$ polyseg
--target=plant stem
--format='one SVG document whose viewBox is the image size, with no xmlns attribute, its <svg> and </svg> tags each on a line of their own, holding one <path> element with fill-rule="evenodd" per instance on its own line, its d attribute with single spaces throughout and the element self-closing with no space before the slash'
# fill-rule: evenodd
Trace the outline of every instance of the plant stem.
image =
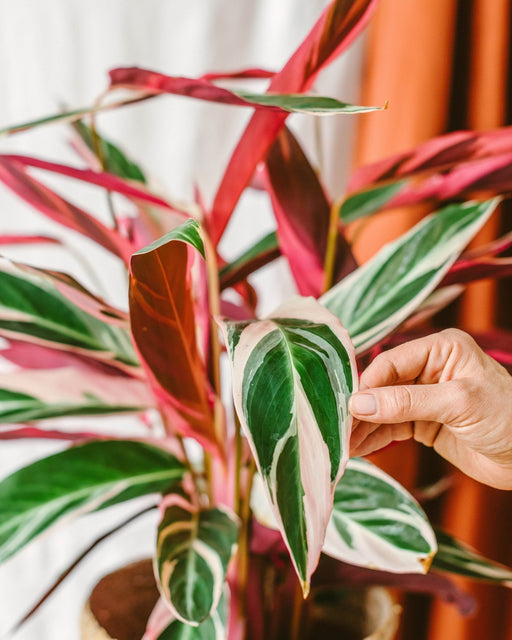
<svg viewBox="0 0 512 640">
<path fill-rule="evenodd" d="M 90 126 L 94 151 L 99 161 L 103 172 L 106 169 L 104 156 L 101 143 L 101 139 L 97 131 L 96 122 L 96 115 L 94 111 L 90 117 Z M 113 224 L 113 228 L 117 231 L 119 230 L 117 219 L 116 217 L 112 199 L 112 193 L 109 191 L 106 192 L 107 198 L 107 204 L 111 219 Z"/>
<path fill-rule="evenodd" d="M 336 257 L 336 248 L 338 236 L 338 228 L 339 210 L 341 205 L 341 201 L 335 201 L 332 205 L 330 211 L 329 224 L 324 265 L 324 281 L 322 291 L 323 294 L 331 287 L 333 282 Z"/>
<path fill-rule="evenodd" d="M 234 509 L 237 514 L 241 516 L 241 481 L 242 459 L 242 439 L 241 426 L 235 410 L 234 416 L 236 432 L 235 435 L 235 467 L 234 490 Z"/>
<path fill-rule="evenodd" d="M 291 627 L 291 640 L 299 640 L 301 635 L 301 625 L 303 614 L 304 597 L 303 595 L 302 588 L 298 581 L 297 582 L 294 597 L 292 616 Z"/>
<path fill-rule="evenodd" d="M 250 503 L 253 480 L 256 469 L 254 461 L 251 457 L 250 465 L 247 470 L 247 479 L 245 495 L 240 506 L 240 516 L 241 522 L 238 546 L 238 580 L 239 602 L 239 614 L 241 618 L 245 618 L 246 602 L 246 595 L 248 578 L 249 560 L 249 539 L 251 510 Z"/>
<path fill-rule="evenodd" d="M 215 320 L 220 314 L 220 296 L 217 259 L 215 250 L 207 233 L 203 229 L 203 239 L 205 248 L 210 320 L 210 372 L 213 389 L 215 393 L 214 412 L 214 431 L 215 439 L 224 455 L 224 450 L 226 431 L 224 407 L 221 398 L 221 382 L 220 365 L 221 347 L 218 334 L 218 328 Z M 211 461 L 209 454 L 205 453 L 205 467 L 208 473 L 209 492 L 213 497 L 213 478 L 211 472 Z M 226 460 L 224 459 L 224 465 L 226 469 Z"/>
</svg>

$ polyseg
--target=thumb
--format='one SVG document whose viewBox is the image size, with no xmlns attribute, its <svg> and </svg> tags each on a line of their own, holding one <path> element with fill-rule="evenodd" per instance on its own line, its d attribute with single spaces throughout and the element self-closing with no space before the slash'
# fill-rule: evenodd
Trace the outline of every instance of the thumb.
<svg viewBox="0 0 512 640">
<path fill-rule="evenodd" d="M 460 380 L 428 385 L 399 385 L 369 389 L 352 395 L 349 402 L 349 409 L 353 416 L 365 421 L 383 423 L 397 423 L 420 420 L 431 421 L 448 424 L 457 424 L 461 414 L 471 401 L 465 384 Z"/>
</svg>

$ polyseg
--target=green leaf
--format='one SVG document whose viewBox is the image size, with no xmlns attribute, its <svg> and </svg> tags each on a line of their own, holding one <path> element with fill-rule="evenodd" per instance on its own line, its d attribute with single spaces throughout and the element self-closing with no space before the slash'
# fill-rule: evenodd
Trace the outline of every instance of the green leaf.
<svg viewBox="0 0 512 640">
<path fill-rule="evenodd" d="M 228 564 L 234 551 L 238 536 L 238 517 L 227 509 L 215 508 L 203 510 L 196 508 L 179 495 L 165 497 L 164 503 L 165 511 L 158 530 L 156 566 L 159 578 L 159 588 L 174 614 L 179 620 L 188 624 L 197 625 L 211 616 L 218 606 L 224 587 Z"/>
<path fill-rule="evenodd" d="M 98 134 L 94 134 L 91 128 L 81 121 L 73 123 L 73 127 L 83 141 L 92 152 L 96 154 L 99 150 L 99 155 L 105 171 L 123 178 L 138 181 L 146 185 L 147 181 L 143 172 L 138 165 L 132 161 L 115 145 L 107 139 Z"/>
<path fill-rule="evenodd" d="M 321 303 L 340 319 L 352 338 L 357 353 L 361 353 L 382 339 L 409 317 L 437 286 L 458 256 L 494 211 L 500 200 L 496 198 L 485 202 L 470 202 L 450 205 L 427 217 L 397 240 L 385 246 L 369 261 L 354 271 L 321 298 Z"/>
<path fill-rule="evenodd" d="M 349 195 L 342 203 L 339 209 L 339 215 L 343 222 L 347 224 L 361 218 L 372 214 L 378 211 L 381 207 L 387 203 L 407 184 L 406 179 L 389 184 L 375 187 Z"/>
<path fill-rule="evenodd" d="M 203 258 L 205 258 L 205 251 L 199 223 L 193 219 L 189 219 L 150 244 L 137 251 L 134 256 L 144 255 L 152 252 L 162 247 L 171 241 L 176 240 L 184 242 L 188 244 L 199 251 Z"/>
<path fill-rule="evenodd" d="M 314 115 L 326 115 L 330 114 L 334 115 L 344 113 L 353 114 L 371 112 L 385 109 L 387 107 L 367 106 L 359 106 L 339 101 L 333 98 L 328 97 L 302 94 L 278 94 L 272 93 L 260 94 L 248 93 L 240 91 L 233 91 L 234 94 L 253 104 L 257 105 L 277 107 L 289 112 L 296 112 Z"/>
<path fill-rule="evenodd" d="M 226 640 L 227 636 L 228 620 L 228 614 L 227 599 L 224 593 L 217 608 L 204 622 L 196 626 L 192 626 L 177 619 L 173 620 L 169 626 L 158 636 L 157 640 Z"/>
<path fill-rule="evenodd" d="M 397 482 L 374 465 L 361 459 L 349 459 L 344 475 L 335 489 L 334 506 L 323 550 L 326 554 L 348 563 L 396 573 L 426 572 L 436 551 L 436 538 L 425 514 L 413 497 Z"/>
<path fill-rule="evenodd" d="M 347 333 L 335 318 L 313 299 L 296 297 L 278 309 L 267 319 L 247 323 L 226 322 L 223 328 L 233 367 L 233 392 L 236 409 L 267 491 L 274 514 L 289 550 L 304 591 L 308 591 L 310 578 L 318 561 L 332 506 L 334 488 L 347 462 L 351 418 L 347 407 L 348 399 L 357 384 L 357 372 L 354 355 Z"/>
<path fill-rule="evenodd" d="M 274 230 L 259 240 L 236 259 L 232 262 L 222 267 L 219 271 L 219 276 L 221 284 L 223 288 L 237 282 L 267 263 L 280 255 L 280 251 L 276 233 Z"/>
<path fill-rule="evenodd" d="M 60 520 L 90 512 L 147 494 L 165 492 L 182 479 L 184 471 L 182 463 L 166 450 L 136 441 L 107 440 L 91 442 L 77 446 L 38 461 L 17 471 L 0 482 L 0 501 L 2 517 L 0 523 L 0 563 L 10 557 L 38 535 Z"/>
<path fill-rule="evenodd" d="M 21 423 L 37 421 L 52 418 L 78 416 L 89 416 L 101 414 L 130 413 L 141 411 L 148 406 L 128 402 L 124 405 L 113 405 L 93 396 L 84 395 L 82 402 L 59 402 L 50 403 L 33 396 L 8 389 L 0 388 L 0 422 L 5 423 Z"/>
<path fill-rule="evenodd" d="M 512 587 L 512 569 L 486 558 L 468 546 L 442 530 L 435 529 L 438 545 L 438 552 L 435 557 L 432 565 L 434 569 L 460 575 L 479 580 L 501 584 L 508 587 Z"/>
<path fill-rule="evenodd" d="M 92 356 L 100 355 L 113 358 L 121 362 L 132 365 L 138 364 L 131 342 L 129 334 L 121 328 L 107 324 L 85 312 L 68 299 L 59 291 L 50 277 L 37 269 L 25 267 L 0 257 L 0 334 L 25 339 L 29 336 L 37 341 L 54 343 L 60 347 L 86 351 Z"/>
</svg>

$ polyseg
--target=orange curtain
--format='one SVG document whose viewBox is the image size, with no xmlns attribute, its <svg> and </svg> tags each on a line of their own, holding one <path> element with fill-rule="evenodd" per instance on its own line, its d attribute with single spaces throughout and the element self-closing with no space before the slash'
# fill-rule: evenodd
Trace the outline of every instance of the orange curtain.
<svg viewBox="0 0 512 640">
<path fill-rule="evenodd" d="M 511 0 L 381 0 L 368 34 L 367 56 L 362 91 L 362 104 L 379 104 L 389 99 L 389 110 L 360 118 L 354 164 L 359 166 L 411 147 L 431 137 L 456 129 L 489 129 L 507 123 L 507 76 L 509 72 Z M 453 488 L 430 507 L 433 520 L 458 537 L 495 559 L 512 566 L 512 494 L 487 488 L 450 469 L 430 451 L 423 450 L 413 442 L 392 446 L 372 458 L 410 488 L 446 473 L 454 473 L 455 481 Z M 475 596 L 480 607 L 472 618 L 462 618 L 456 609 L 437 600 L 426 603 L 424 599 L 406 601 L 400 640 L 512 640 L 512 598 L 507 589 L 458 580 L 458 584 Z M 496 285 L 485 281 L 471 286 L 456 310 L 443 319 L 471 332 L 491 328 L 499 315 Z M 386 241 L 398 236 L 416 220 L 417 212 L 397 211 L 379 215 L 358 234 L 354 252 L 361 261 L 367 259 Z M 482 242 L 496 236 L 500 229 L 499 217 L 495 217 L 475 242 Z M 505 328 L 512 329 L 512 319 L 505 318 Z"/>
</svg>

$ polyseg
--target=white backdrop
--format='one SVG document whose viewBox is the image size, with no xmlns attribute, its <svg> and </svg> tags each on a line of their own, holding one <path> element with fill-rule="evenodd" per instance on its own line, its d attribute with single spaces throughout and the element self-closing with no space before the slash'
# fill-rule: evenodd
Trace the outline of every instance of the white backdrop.
<svg viewBox="0 0 512 640">
<path fill-rule="evenodd" d="M 0 0 L 0 128 L 56 112 L 63 103 L 72 108 L 90 105 L 107 84 L 106 70 L 115 66 L 130 65 L 144 66 L 171 74 L 195 76 L 212 70 L 231 70 L 255 66 L 278 70 L 298 45 L 328 2 L 323 0 L 190 0 L 186 2 L 167 0 Z M 172 199 L 191 199 L 196 184 L 210 201 L 233 147 L 250 113 L 245 110 L 170 97 L 162 98 L 98 117 L 98 128 L 142 164 Z M 113 507 L 107 519 L 105 513 L 91 515 L 40 538 L 0 568 L 0 638 L 88 543 L 137 507 Z M 78 640 L 78 616 L 89 591 L 101 575 L 129 560 L 151 554 L 155 518 L 149 515 L 99 547 L 11 640 Z M 43 219 L 0 185 L 0 233 L 19 231 L 54 233 L 93 263 L 104 295 L 121 306 L 126 306 L 125 276 L 118 262 L 88 242 Z M 345 185 L 357 115 L 318 120 L 294 115 L 289 121 L 322 171 L 328 191 L 339 196 Z M 236 255 L 273 226 L 266 196 L 254 194 L 243 198 L 221 248 L 228 259 Z M 65 126 L 52 126 L 0 140 L 0 152 L 22 152 L 47 159 L 79 164 L 69 145 L 69 133 Z M 361 40 L 319 78 L 315 91 L 357 103 L 363 44 Z M 62 249 L 17 250 L 4 251 L 15 258 L 68 271 L 97 291 L 97 284 L 72 254 Z M 0 477 L 9 474 L 22 464 L 57 450 L 62 445 L 51 441 L 0 442 Z M 275 305 L 292 287 L 285 264 L 265 269 L 254 283 L 264 291 L 262 313 Z M 102 192 L 62 180 L 58 187 L 75 201 L 107 221 Z M 119 419 L 108 423 L 109 431 L 117 427 L 136 434 L 133 424 Z M 320 133 L 320 150 L 315 141 L 315 125 Z"/>
</svg>

